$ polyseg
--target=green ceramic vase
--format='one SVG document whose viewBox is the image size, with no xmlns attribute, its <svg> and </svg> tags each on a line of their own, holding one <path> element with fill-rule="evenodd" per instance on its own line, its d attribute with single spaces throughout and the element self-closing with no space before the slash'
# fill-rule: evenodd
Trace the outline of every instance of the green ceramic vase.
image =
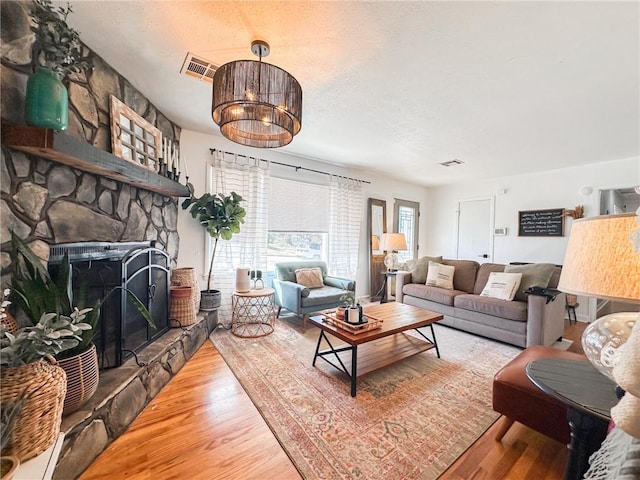
<svg viewBox="0 0 640 480">
<path fill-rule="evenodd" d="M 27 124 L 33 126 L 49 128 L 58 131 L 63 131 L 67 129 L 68 125 L 68 91 L 55 72 L 42 67 L 38 67 L 35 73 L 28 78 L 25 103 L 25 115 Z"/>
</svg>

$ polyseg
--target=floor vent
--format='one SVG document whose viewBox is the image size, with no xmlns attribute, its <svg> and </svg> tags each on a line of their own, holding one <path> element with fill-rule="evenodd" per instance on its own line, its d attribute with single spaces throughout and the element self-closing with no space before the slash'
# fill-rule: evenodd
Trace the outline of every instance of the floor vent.
<svg viewBox="0 0 640 480">
<path fill-rule="evenodd" d="M 206 82 L 212 83 L 214 74 L 218 67 L 218 66 L 207 60 L 188 52 L 182 66 L 180 72 Z"/>
<path fill-rule="evenodd" d="M 460 160 L 456 159 L 454 159 L 452 160 L 440 163 L 440 165 L 447 167 L 451 166 L 464 164 L 464 162 Z"/>
</svg>

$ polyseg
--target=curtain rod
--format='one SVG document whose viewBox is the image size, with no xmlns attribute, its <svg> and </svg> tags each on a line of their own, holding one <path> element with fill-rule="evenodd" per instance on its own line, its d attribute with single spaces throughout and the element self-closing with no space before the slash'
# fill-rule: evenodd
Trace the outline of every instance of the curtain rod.
<svg viewBox="0 0 640 480">
<path fill-rule="evenodd" d="M 271 160 L 267 160 L 263 159 L 235 153 L 214 148 L 209 148 L 211 156 L 216 152 L 232 155 L 245 158 L 253 158 L 260 161 L 267 162 L 277 165 L 293 168 L 297 171 L 302 170 L 308 171 L 329 176 L 333 176 L 368 184 L 372 183 L 369 181 L 363 180 L 336 174 L 326 172 L 308 168 Z"/>
</svg>

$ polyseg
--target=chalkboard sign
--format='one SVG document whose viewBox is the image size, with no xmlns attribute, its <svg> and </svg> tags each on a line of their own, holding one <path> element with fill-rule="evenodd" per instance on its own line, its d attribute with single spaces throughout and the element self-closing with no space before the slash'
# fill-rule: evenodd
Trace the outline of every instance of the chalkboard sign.
<svg viewBox="0 0 640 480">
<path fill-rule="evenodd" d="M 519 211 L 519 236 L 564 236 L 564 209 L 558 209 L 537 210 L 523 211 Z"/>
</svg>

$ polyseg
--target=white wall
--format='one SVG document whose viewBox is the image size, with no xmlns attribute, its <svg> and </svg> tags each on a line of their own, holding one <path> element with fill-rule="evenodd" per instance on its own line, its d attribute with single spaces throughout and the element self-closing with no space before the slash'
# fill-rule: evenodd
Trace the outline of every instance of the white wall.
<svg viewBox="0 0 640 480">
<path fill-rule="evenodd" d="M 359 262 L 356 280 L 358 296 L 369 295 L 369 272 L 367 224 L 366 219 L 368 197 L 387 201 L 387 231 L 392 232 L 394 198 L 418 202 L 422 213 L 419 225 L 419 234 L 421 241 L 427 237 L 426 220 L 428 216 L 427 207 L 428 192 L 423 186 L 411 185 L 384 177 L 374 176 L 362 170 L 344 168 L 296 156 L 290 155 L 278 150 L 256 149 L 235 144 L 216 134 L 209 135 L 187 130 L 182 130 L 180 142 L 181 154 L 186 160 L 190 176 L 189 180 L 194 186 L 196 196 L 204 194 L 206 183 L 206 162 L 211 158 L 209 149 L 213 148 L 280 162 L 291 164 L 344 176 L 370 181 L 372 184 L 363 184 L 363 195 L 359 258 Z M 192 266 L 196 268 L 203 288 L 205 265 L 205 235 L 203 230 L 188 213 L 180 208 L 178 218 L 178 232 L 180 236 L 180 245 L 178 259 L 178 267 Z M 273 165 L 271 171 L 274 176 L 321 184 L 328 184 L 329 176 Z M 421 248 L 420 255 L 426 255 Z"/>
<path fill-rule="evenodd" d="M 458 201 L 491 196 L 494 200 L 494 227 L 508 227 L 508 236 L 494 236 L 493 263 L 508 263 L 513 261 L 530 262 L 546 262 L 562 264 L 570 230 L 572 218 L 565 219 L 565 237 L 518 237 L 518 211 L 559 208 L 572 209 L 579 205 L 584 205 L 586 217 L 599 215 L 599 189 L 626 188 L 640 185 L 640 158 L 628 159 L 538 173 L 434 188 L 430 189 L 430 202 L 428 206 L 426 248 L 429 255 L 442 255 L 446 258 L 455 258 L 457 218 L 456 210 Z M 591 318 L 593 314 L 589 309 L 587 299 L 581 299 L 578 315 L 581 319 Z M 583 187 L 591 187 L 592 193 L 588 195 L 581 193 Z M 507 191 L 503 194 L 498 192 L 503 189 Z"/>
</svg>

